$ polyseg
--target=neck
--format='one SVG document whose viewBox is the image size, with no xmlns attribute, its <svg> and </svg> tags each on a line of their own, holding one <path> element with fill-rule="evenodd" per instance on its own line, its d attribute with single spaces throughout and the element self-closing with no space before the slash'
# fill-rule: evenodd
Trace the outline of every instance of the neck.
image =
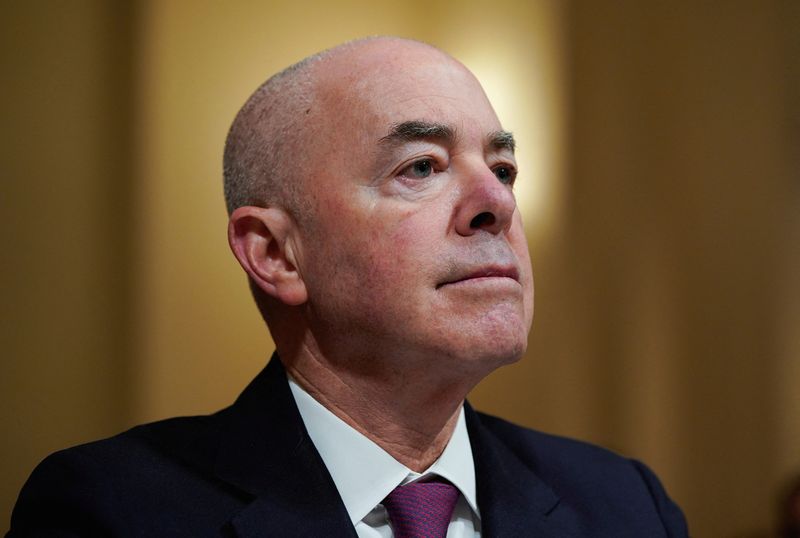
<svg viewBox="0 0 800 538">
<path fill-rule="evenodd" d="M 417 378 L 398 372 L 381 373 L 372 368 L 368 371 L 337 368 L 309 346 L 304 346 L 295 353 L 285 357 L 279 349 L 286 370 L 309 394 L 341 419 L 377 444 L 401 463 L 416 472 L 422 472 L 432 465 L 441 454 L 452 436 L 464 398 L 472 387 L 470 383 L 437 379 L 422 375 Z"/>
</svg>

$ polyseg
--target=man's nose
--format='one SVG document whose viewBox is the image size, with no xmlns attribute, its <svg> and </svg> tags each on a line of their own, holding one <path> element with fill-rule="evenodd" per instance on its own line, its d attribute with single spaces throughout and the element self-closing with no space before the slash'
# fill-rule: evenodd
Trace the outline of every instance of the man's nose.
<svg viewBox="0 0 800 538">
<path fill-rule="evenodd" d="M 457 232 L 463 236 L 472 235 L 481 230 L 496 234 L 507 231 L 511 224 L 516 205 L 516 201 L 510 185 L 502 183 L 486 165 L 482 165 L 471 170 L 469 174 L 464 181 L 460 202 L 458 206 L 455 225 Z"/>
</svg>

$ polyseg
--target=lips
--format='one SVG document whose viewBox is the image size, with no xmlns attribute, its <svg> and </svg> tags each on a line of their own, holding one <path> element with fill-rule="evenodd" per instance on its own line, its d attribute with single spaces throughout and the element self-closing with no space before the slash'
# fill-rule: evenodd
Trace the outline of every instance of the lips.
<svg viewBox="0 0 800 538">
<path fill-rule="evenodd" d="M 448 278 L 436 286 L 437 289 L 447 285 L 460 283 L 475 279 L 490 278 L 509 278 L 519 283 L 519 272 L 517 268 L 513 266 L 501 266 L 491 265 L 465 271 Z"/>
</svg>

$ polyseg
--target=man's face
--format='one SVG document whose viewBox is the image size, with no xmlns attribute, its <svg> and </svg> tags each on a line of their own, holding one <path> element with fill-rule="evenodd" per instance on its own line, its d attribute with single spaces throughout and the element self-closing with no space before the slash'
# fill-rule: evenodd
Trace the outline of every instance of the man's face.
<svg viewBox="0 0 800 538">
<path fill-rule="evenodd" d="M 306 156 L 311 172 L 303 179 L 312 216 L 299 235 L 298 268 L 309 291 L 308 311 L 311 326 L 326 356 L 380 366 L 394 372 L 439 371 L 439 375 L 485 374 L 500 365 L 518 359 L 525 350 L 533 311 L 533 282 L 528 250 L 512 188 L 517 166 L 510 143 L 477 81 L 461 66 L 439 52 L 416 44 L 383 41 L 368 43 L 320 66 L 320 95 L 306 115 L 314 130 Z"/>
</svg>

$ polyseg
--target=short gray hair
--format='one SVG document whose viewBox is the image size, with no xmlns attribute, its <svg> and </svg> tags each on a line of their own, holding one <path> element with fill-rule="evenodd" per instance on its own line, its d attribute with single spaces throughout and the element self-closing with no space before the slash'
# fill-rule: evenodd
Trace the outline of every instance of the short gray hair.
<svg viewBox="0 0 800 538">
<path fill-rule="evenodd" d="M 305 194 L 305 177 L 312 170 L 303 155 L 314 141 L 309 139 L 308 115 L 318 96 L 318 85 L 313 66 L 329 56 L 357 47 L 366 42 L 374 40 L 414 41 L 408 39 L 384 36 L 374 36 L 351 41 L 309 56 L 274 75 L 256 89 L 236 115 L 226 138 L 223 160 L 224 193 L 228 214 L 243 206 L 256 206 L 261 207 L 278 206 L 290 213 L 298 224 L 312 227 L 311 206 Z M 269 326 L 274 313 L 270 312 L 277 301 L 266 294 L 250 279 L 250 287 L 260 312 Z"/>
<path fill-rule="evenodd" d="M 411 42 L 436 49 L 430 45 L 414 40 L 388 36 L 371 36 L 350 41 L 307 57 L 272 76 L 253 93 L 238 113 L 230 129 L 226 141 L 223 160 L 224 192 L 229 215 L 238 207 L 250 205 L 258 206 L 279 205 L 292 213 L 295 218 L 301 218 L 308 209 L 308 204 L 303 195 L 302 176 L 307 170 L 301 157 L 305 145 L 311 142 L 305 138 L 307 130 L 305 119 L 314 102 L 316 89 L 313 66 L 328 57 L 357 47 L 374 40 L 393 40 Z"/>
<path fill-rule="evenodd" d="M 232 213 L 238 207 L 252 205 L 261 207 L 276 204 L 290 210 L 297 204 L 300 178 L 295 176 L 302 170 L 301 159 L 297 157 L 304 143 L 302 122 L 310 107 L 314 97 L 314 86 L 309 66 L 324 54 L 320 53 L 298 62 L 271 77 L 254 92 L 239 111 L 231 126 L 226 139 L 223 160 L 224 192 L 228 214 Z"/>
</svg>

